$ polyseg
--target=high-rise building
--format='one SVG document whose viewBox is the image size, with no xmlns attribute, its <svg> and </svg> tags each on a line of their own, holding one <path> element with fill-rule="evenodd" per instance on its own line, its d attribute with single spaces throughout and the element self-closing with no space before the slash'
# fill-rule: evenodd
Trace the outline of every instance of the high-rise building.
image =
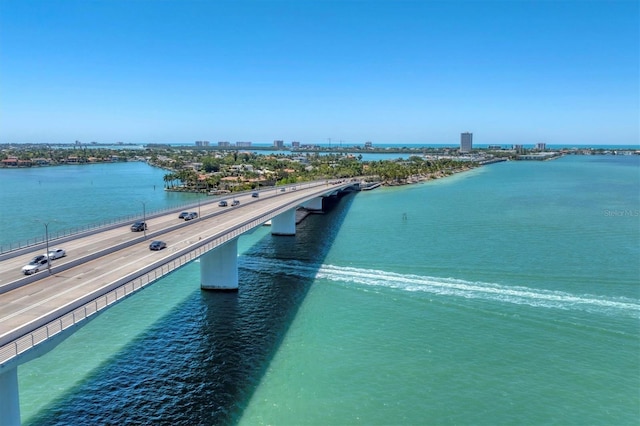
<svg viewBox="0 0 640 426">
<path fill-rule="evenodd" d="M 282 140 L 274 140 L 273 144 L 274 148 L 282 149 L 284 146 L 284 141 Z"/>
<path fill-rule="evenodd" d="M 463 153 L 467 153 L 471 152 L 472 148 L 472 142 L 473 134 L 468 132 L 464 132 L 466 133 L 461 133 L 460 152 Z"/>
</svg>

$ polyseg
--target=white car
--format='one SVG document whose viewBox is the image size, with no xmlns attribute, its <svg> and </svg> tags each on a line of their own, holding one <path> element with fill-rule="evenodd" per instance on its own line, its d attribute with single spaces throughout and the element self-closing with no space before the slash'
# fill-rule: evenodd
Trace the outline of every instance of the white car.
<svg viewBox="0 0 640 426">
<path fill-rule="evenodd" d="M 39 271 L 47 268 L 49 261 L 45 255 L 39 255 L 34 258 L 26 265 L 22 268 L 22 272 L 26 275 L 30 275 L 39 272 Z"/>
<path fill-rule="evenodd" d="M 56 249 L 52 249 L 48 252 L 48 256 L 50 260 L 54 260 L 66 256 L 66 253 L 64 249 L 58 248 L 54 248 Z"/>
</svg>

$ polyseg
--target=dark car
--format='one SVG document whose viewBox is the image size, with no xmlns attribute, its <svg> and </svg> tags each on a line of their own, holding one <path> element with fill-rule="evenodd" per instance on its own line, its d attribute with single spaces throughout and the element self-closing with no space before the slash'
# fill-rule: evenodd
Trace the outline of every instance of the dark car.
<svg viewBox="0 0 640 426">
<path fill-rule="evenodd" d="M 218 207 L 227 207 L 228 204 L 226 200 L 221 200 L 218 205 L 220 206 Z"/>
<path fill-rule="evenodd" d="M 197 218 L 198 216 L 199 215 L 195 212 L 189 212 L 184 218 L 185 222 L 186 221 Z"/>
<path fill-rule="evenodd" d="M 184 219 L 191 213 L 187 212 L 181 212 L 179 216 L 180 219 Z"/>
<path fill-rule="evenodd" d="M 258 198 L 259 197 L 259 193 L 257 192 L 253 192 L 251 196 L 254 198 Z"/>
<path fill-rule="evenodd" d="M 147 225 L 146 222 L 138 221 L 140 222 L 135 222 L 135 223 L 131 225 L 131 231 L 136 232 L 138 232 L 143 231 L 147 229 Z"/>
<path fill-rule="evenodd" d="M 156 240 L 151 243 L 149 247 L 151 249 L 149 250 L 156 251 L 161 250 L 167 247 L 166 243 L 164 241 Z"/>
<path fill-rule="evenodd" d="M 234 200 L 233 199 L 232 206 L 236 206 L 240 204 L 240 201 L 238 200 Z"/>
</svg>

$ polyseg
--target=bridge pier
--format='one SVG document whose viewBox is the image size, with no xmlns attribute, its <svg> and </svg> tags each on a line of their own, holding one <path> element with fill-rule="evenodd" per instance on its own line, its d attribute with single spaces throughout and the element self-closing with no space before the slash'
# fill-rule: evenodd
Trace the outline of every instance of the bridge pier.
<svg viewBox="0 0 640 426">
<path fill-rule="evenodd" d="M 323 197 L 321 196 L 322 197 L 317 197 L 310 200 L 303 205 L 304 208 L 308 210 L 322 211 L 323 207 Z"/>
<path fill-rule="evenodd" d="M 20 413 L 17 366 L 12 367 L 0 373 L 0 426 L 15 426 L 21 424 Z"/>
<path fill-rule="evenodd" d="M 238 291 L 237 246 L 238 238 L 234 238 L 220 246 L 200 256 L 201 284 L 201 289 L 206 290 L 229 291 Z"/>
<path fill-rule="evenodd" d="M 294 208 L 272 218 L 271 223 L 271 235 L 288 236 L 294 236 L 296 233 L 296 209 Z"/>
</svg>

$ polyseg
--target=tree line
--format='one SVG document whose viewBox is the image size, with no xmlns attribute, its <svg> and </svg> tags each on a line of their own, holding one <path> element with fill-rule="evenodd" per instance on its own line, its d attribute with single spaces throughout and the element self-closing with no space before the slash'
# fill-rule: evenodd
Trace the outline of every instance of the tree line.
<svg viewBox="0 0 640 426">
<path fill-rule="evenodd" d="M 362 155 L 353 155 L 341 152 L 321 153 L 317 152 L 261 154 L 255 152 L 234 150 L 214 152 L 189 148 L 164 146 L 139 149 L 90 147 L 57 147 L 44 144 L 21 146 L 2 146 L 2 159 L 16 157 L 21 160 L 48 159 L 52 165 L 66 163 L 69 157 L 76 157 L 78 163 L 108 161 L 120 161 L 143 160 L 154 166 L 163 168 L 169 171 L 163 176 L 166 189 L 190 191 L 243 191 L 265 186 L 283 185 L 316 180 L 361 177 L 371 181 L 379 181 L 385 184 L 401 184 L 412 178 L 438 177 L 476 166 L 476 164 L 448 159 L 429 160 L 417 155 L 404 159 L 369 161 L 362 161 Z"/>
<path fill-rule="evenodd" d="M 428 160 L 418 156 L 413 156 L 408 159 L 362 161 L 362 156 L 355 156 L 337 153 L 325 154 L 311 153 L 301 156 L 283 154 L 269 155 L 232 152 L 224 155 L 204 156 L 195 161 L 183 157 L 177 158 L 166 158 L 154 164 L 172 170 L 164 176 L 165 186 L 170 189 L 205 191 L 223 190 L 230 191 L 243 191 L 265 186 L 283 185 L 323 179 L 336 179 L 360 177 L 385 184 L 405 184 L 409 179 L 420 178 L 440 177 L 476 166 L 476 164 L 448 159 Z"/>
</svg>

